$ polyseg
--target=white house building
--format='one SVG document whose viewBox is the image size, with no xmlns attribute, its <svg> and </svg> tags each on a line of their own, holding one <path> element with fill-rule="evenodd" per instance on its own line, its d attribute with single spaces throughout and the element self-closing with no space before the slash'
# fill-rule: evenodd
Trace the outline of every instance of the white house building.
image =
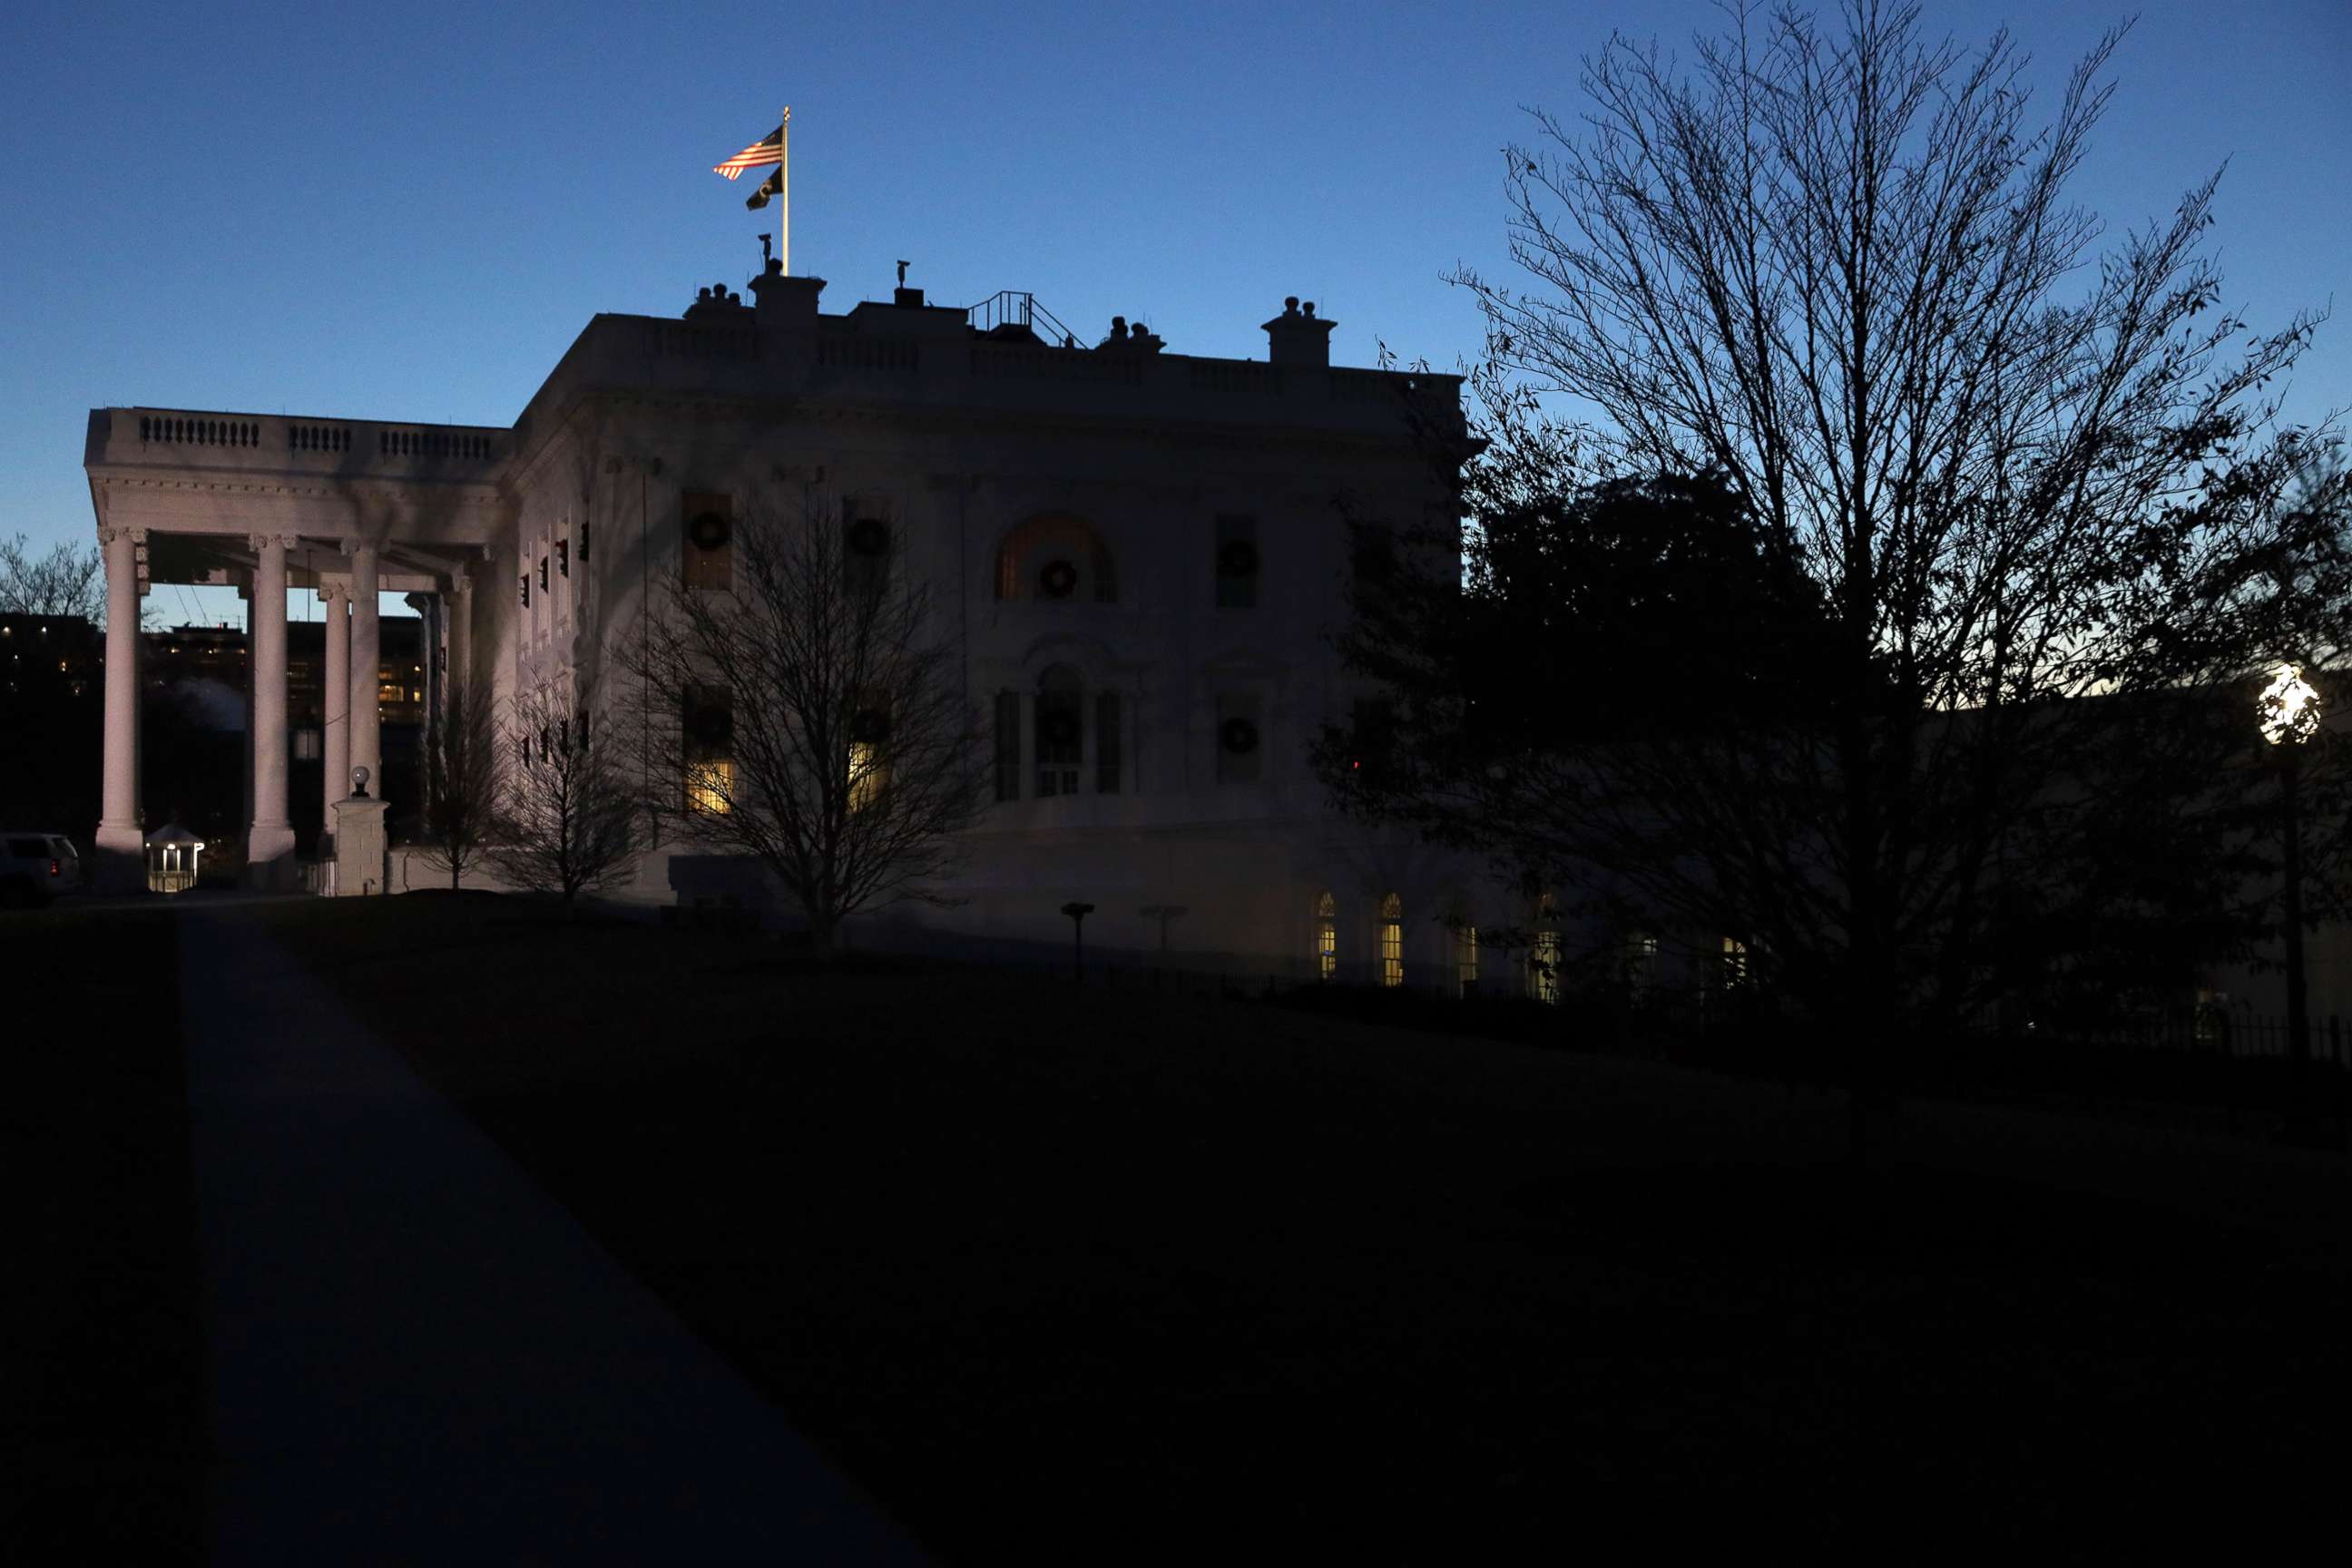
<svg viewBox="0 0 2352 1568">
<path fill-rule="evenodd" d="M 1353 698 L 1328 637 L 1344 614 L 1348 517 L 1403 525 L 1450 506 L 1447 478 L 1412 426 L 1461 431 L 1458 377 L 1331 366 L 1328 321 L 1294 299 L 1268 322 L 1264 361 L 1181 356 L 1139 326 L 1082 347 L 1023 294 L 969 309 L 929 306 L 916 289 L 826 315 L 820 281 L 770 266 L 749 292 L 707 288 L 681 317 L 595 316 L 509 428 L 126 407 L 92 411 L 85 456 L 110 594 L 100 863 L 135 860 L 142 829 L 136 712 L 136 597 L 152 582 L 240 583 L 252 595 L 253 878 L 288 887 L 300 875 L 287 805 L 286 590 L 313 586 L 328 600 L 328 689 L 324 745 L 330 794 L 360 764 L 380 776 L 377 595 L 403 591 L 425 607 L 437 677 L 490 681 L 499 699 L 552 684 L 583 697 L 609 689 L 617 650 L 670 575 L 719 586 L 732 569 L 728 519 L 814 498 L 932 584 L 993 762 L 992 795 L 949 907 L 900 906 L 867 922 L 870 939 L 1065 944 L 1068 900 L 1095 904 L 1088 943 L 1235 965 L 1379 981 L 1526 984 L 1525 970 L 1463 938 L 1465 927 L 1532 924 L 1530 900 L 1407 839 L 1368 833 L 1331 814 L 1306 758 L 1318 726 Z M 646 851 L 628 896 L 651 901 L 763 897 L 748 866 L 677 845 Z M 410 881 L 397 847 L 385 869 L 390 891 Z"/>
</svg>

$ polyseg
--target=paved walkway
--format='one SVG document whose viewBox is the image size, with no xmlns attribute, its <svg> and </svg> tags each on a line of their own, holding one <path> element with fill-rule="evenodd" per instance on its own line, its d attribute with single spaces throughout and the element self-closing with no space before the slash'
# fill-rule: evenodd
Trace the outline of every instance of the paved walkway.
<svg viewBox="0 0 2352 1568">
<path fill-rule="evenodd" d="M 349 1016 L 251 920 L 190 910 L 182 919 L 182 977 L 216 1447 L 210 1488 L 213 1560 L 222 1563 L 916 1563 L 923 1560 L 747 1385 L 604 1252 L 570 1215 Z M 420 988 L 419 1027 L 432 1023 Z"/>
</svg>

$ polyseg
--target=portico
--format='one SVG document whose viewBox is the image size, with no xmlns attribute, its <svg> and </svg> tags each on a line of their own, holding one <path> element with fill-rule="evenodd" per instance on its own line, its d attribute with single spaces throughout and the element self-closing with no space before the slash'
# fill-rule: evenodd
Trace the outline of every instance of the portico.
<svg viewBox="0 0 2352 1568">
<path fill-rule="evenodd" d="M 236 585 L 250 603 L 248 878 L 257 887 L 292 888 L 300 878 L 289 797 L 288 595 L 296 589 L 317 592 L 326 616 L 323 733 L 325 821 L 331 831 L 333 802 L 348 794 L 352 766 L 383 778 L 379 707 L 380 596 L 384 593 L 443 595 L 452 643 L 471 647 L 469 566 L 499 535 L 502 431 L 109 408 L 91 413 L 85 456 L 107 576 L 105 721 L 97 873 L 102 886 L 141 887 L 146 807 L 141 791 L 139 612 L 152 584 Z"/>
</svg>

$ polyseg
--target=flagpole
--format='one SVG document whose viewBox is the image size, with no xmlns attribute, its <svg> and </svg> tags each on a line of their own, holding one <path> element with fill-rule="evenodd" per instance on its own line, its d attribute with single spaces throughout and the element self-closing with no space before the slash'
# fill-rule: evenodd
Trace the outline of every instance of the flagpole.
<svg viewBox="0 0 2352 1568">
<path fill-rule="evenodd" d="M 778 253 L 781 271 L 788 276 L 790 272 L 789 257 L 789 126 L 791 110 L 788 104 L 782 110 L 779 130 Z"/>
</svg>

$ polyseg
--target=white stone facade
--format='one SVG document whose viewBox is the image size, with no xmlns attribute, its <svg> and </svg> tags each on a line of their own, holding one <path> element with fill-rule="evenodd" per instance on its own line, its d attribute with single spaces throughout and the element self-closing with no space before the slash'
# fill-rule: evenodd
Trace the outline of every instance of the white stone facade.
<svg viewBox="0 0 2352 1568">
<path fill-rule="evenodd" d="M 123 409 L 93 412 L 87 461 L 114 592 L 134 592 L 132 542 L 143 531 L 155 579 L 318 585 L 350 619 L 328 637 L 330 669 L 353 686 L 348 724 L 328 718 L 329 780 L 375 763 L 374 590 L 439 594 L 446 673 L 488 679 L 502 702 L 541 682 L 610 695 L 616 650 L 690 549 L 684 530 L 696 497 L 723 496 L 739 510 L 816 505 L 887 525 L 897 568 L 930 582 L 984 735 L 1018 720 L 1013 788 L 984 814 L 952 907 L 903 906 L 866 921 L 866 939 L 1066 945 L 1065 901 L 1092 902 L 1087 945 L 1255 971 L 1315 972 L 1328 917 L 1342 977 L 1381 978 L 1384 898 L 1400 900 L 1395 947 L 1414 983 L 1450 981 L 1461 956 L 1446 918 L 1525 925 L 1533 912 L 1441 855 L 1368 835 L 1333 816 L 1307 763 L 1307 745 L 1352 696 L 1328 640 L 1345 612 L 1346 515 L 1402 526 L 1445 514 L 1446 478 L 1411 432 L 1412 416 L 1459 431 L 1457 378 L 1328 367 L 1328 322 L 1294 307 L 1270 322 L 1267 362 L 1178 356 L 1141 333 L 1088 349 L 1052 346 L 1016 328 L 982 334 L 963 310 L 925 306 L 914 290 L 833 317 L 818 310 L 819 281 L 771 273 L 752 284 L 756 306 L 706 297 L 681 320 L 610 314 L 594 318 L 509 430 Z M 741 868 L 693 850 L 647 852 L 629 897 L 664 902 L 758 890 Z M 137 821 L 135 724 L 119 736 L 112 683 L 129 679 L 134 655 L 111 647 L 103 850 Z M 284 745 L 284 637 L 255 615 L 255 746 Z M 253 861 L 269 868 L 290 856 L 278 771 L 257 765 Z M 1075 766 L 1040 752 L 1039 697 L 1050 685 L 1049 710 L 1078 717 Z M 1038 574 L 1058 560 L 1071 569 L 1052 599 Z"/>
</svg>

